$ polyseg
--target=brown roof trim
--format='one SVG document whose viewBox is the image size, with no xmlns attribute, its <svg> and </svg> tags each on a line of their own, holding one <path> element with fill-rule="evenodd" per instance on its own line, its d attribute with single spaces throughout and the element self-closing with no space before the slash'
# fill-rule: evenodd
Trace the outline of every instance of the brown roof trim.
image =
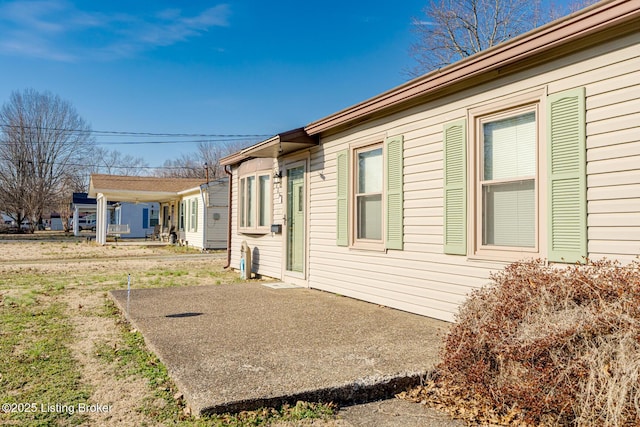
<svg viewBox="0 0 640 427">
<path fill-rule="evenodd" d="M 506 42 L 415 79 L 363 102 L 311 123 L 304 128 L 309 135 L 315 135 L 357 121 L 363 121 L 376 115 L 383 115 L 411 105 L 421 99 L 444 94 L 446 89 L 486 74 L 499 71 L 503 75 L 521 68 L 516 66 L 509 70 L 503 68 L 538 58 L 545 54 L 544 61 L 554 59 L 549 53 L 553 51 L 556 55 L 568 53 L 559 48 L 579 41 L 585 38 L 640 19 L 640 3 L 636 0 L 605 0 L 582 10 L 524 34 Z M 627 31 L 638 31 L 638 26 L 628 25 Z M 611 37 L 621 33 L 611 33 Z"/>
<path fill-rule="evenodd" d="M 248 159 L 257 157 L 266 158 L 275 158 L 303 149 L 318 145 L 319 141 L 318 136 L 310 136 L 303 127 L 280 133 L 268 139 L 221 159 L 220 162 L 223 166 L 236 164 Z"/>
</svg>

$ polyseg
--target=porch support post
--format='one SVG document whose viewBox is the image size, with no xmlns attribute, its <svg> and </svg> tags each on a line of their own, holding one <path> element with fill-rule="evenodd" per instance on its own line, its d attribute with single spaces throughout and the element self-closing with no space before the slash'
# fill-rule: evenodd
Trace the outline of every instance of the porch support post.
<svg viewBox="0 0 640 427">
<path fill-rule="evenodd" d="M 96 242 L 101 245 L 106 244 L 107 218 L 107 200 L 106 196 L 102 193 L 98 193 L 97 198 L 96 226 Z"/>
<path fill-rule="evenodd" d="M 74 236 L 80 236 L 79 223 L 79 208 L 76 204 L 74 208 L 73 219 L 73 230 Z"/>
</svg>

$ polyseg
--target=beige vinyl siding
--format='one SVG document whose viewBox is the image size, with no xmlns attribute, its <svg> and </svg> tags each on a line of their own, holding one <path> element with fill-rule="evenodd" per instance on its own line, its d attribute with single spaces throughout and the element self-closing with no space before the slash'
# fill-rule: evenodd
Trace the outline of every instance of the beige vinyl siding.
<svg viewBox="0 0 640 427">
<path fill-rule="evenodd" d="M 422 105 L 322 138 L 320 147 L 311 150 L 310 205 L 309 286 L 445 320 L 452 320 L 458 306 L 472 290 L 488 282 L 489 273 L 504 267 L 505 263 L 474 260 L 469 257 L 443 254 L 443 163 L 442 140 L 444 124 L 467 117 L 467 109 L 496 102 L 514 95 L 544 89 L 550 94 L 585 86 L 587 115 L 587 184 L 589 257 L 596 258 L 604 256 L 627 261 L 640 252 L 640 127 L 639 96 L 640 34 L 634 34 L 563 58 Z M 336 154 L 351 144 L 378 135 L 404 135 L 404 251 L 358 251 L 336 245 Z M 628 236 L 623 241 L 612 236 Z"/>
<path fill-rule="evenodd" d="M 630 60 L 631 68 L 621 72 L 619 77 L 587 87 L 587 163 L 589 247 L 589 255 L 592 259 L 603 257 L 618 259 L 624 262 L 630 261 L 640 254 L 640 126 L 640 62 L 637 57 L 635 62 Z"/>
<path fill-rule="evenodd" d="M 233 171 L 231 224 L 232 228 L 231 255 L 231 267 L 235 269 L 239 269 L 240 263 L 240 248 L 243 241 L 246 241 L 252 250 L 252 257 L 253 272 L 265 276 L 281 279 L 282 234 L 266 233 L 268 234 L 247 234 L 238 232 L 238 188 L 239 186 L 238 171 L 235 167 Z M 275 186 L 272 193 L 273 209 L 272 223 L 282 223 L 282 205 L 280 196 L 284 190 Z M 274 159 L 274 166 L 277 164 Z"/>
</svg>

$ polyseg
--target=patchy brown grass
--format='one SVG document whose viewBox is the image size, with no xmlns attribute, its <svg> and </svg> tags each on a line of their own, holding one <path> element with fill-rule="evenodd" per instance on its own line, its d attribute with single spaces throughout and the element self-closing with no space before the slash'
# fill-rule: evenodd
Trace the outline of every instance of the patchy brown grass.
<svg viewBox="0 0 640 427">
<path fill-rule="evenodd" d="M 101 246 L 79 240 L 51 240 L 47 234 L 43 240 L 0 240 L 0 377 L 0 404 L 4 404 L 0 413 L 0 425 L 83 426 L 259 426 L 281 422 L 285 425 L 340 425 L 334 418 L 335 406 L 303 403 L 294 406 L 209 417 L 196 418 L 187 412 L 181 396 L 162 364 L 146 346 L 141 334 L 131 328 L 107 297 L 108 290 L 126 288 L 128 275 L 131 274 L 132 288 L 209 285 L 240 282 L 238 273 L 222 269 L 226 260 L 221 256 L 194 257 L 188 249 L 153 245 L 139 246 L 122 244 Z M 108 412 L 72 412 L 81 404 L 108 406 Z M 64 409 L 47 410 L 59 403 Z"/>
<path fill-rule="evenodd" d="M 437 376 L 424 387 L 409 393 L 405 397 L 448 408 L 457 416 L 473 421 L 518 425 L 546 425 L 615 426 L 640 424 L 640 262 L 636 261 L 626 267 L 611 261 L 590 262 L 586 265 L 557 268 L 537 260 L 514 263 L 492 277 L 492 285 L 474 292 L 461 308 L 457 321 L 447 336 Z"/>
</svg>

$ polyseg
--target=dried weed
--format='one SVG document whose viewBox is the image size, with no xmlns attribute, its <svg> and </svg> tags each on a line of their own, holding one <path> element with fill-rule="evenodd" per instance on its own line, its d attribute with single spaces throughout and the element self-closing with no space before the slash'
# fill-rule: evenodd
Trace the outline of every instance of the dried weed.
<svg viewBox="0 0 640 427">
<path fill-rule="evenodd" d="M 527 425 L 542 425 L 615 426 L 640 424 L 640 261 L 625 266 L 613 261 L 604 260 L 562 268 L 546 265 L 541 259 L 514 263 L 491 277 L 494 284 L 474 292 L 462 308 L 446 339 L 437 378 L 429 389 L 422 388 L 432 402 L 437 397 L 440 405 L 461 408 L 456 415 L 469 420 L 481 420 L 496 424 Z"/>
</svg>

